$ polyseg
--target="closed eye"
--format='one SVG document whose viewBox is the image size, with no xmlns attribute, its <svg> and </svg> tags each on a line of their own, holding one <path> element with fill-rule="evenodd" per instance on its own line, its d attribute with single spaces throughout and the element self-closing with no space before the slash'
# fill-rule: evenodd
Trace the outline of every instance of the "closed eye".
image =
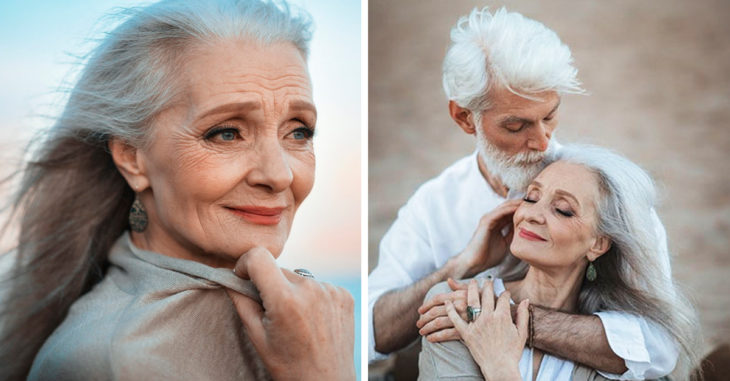
<svg viewBox="0 0 730 381">
<path fill-rule="evenodd" d="M 563 210 L 557 208 L 554 210 L 560 214 L 566 217 L 570 217 L 574 216 L 573 212 L 569 211 Z"/>
<path fill-rule="evenodd" d="M 524 196 L 523 201 L 530 203 L 536 203 L 537 201 L 538 200 L 534 200 L 527 197 L 525 197 Z"/>
</svg>

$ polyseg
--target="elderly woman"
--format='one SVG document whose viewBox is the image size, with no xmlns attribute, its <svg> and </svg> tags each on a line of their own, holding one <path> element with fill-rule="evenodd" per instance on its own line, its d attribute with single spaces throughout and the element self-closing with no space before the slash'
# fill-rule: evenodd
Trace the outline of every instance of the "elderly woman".
<svg viewBox="0 0 730 381">
<path fill-rule="evenodd" d="M 313 187 L 315 164 L 312 139 L 317 119 L 306 62 L 311 31 L 309 17 L 282 4 L 259 0 L 202 0 L 194 1 L 165 1 L 134 11 L 93 50 L 63 112 L 27 166 L 14 205 L 21 221 L 15 264 L 3 308 L 0 378 L 41 380 L 86 379 L 354 379 L 353 348 L 353 298 L 343 289 L 317 282 L 306 270 L 284 271 L 273 261 L 282 251 L 297 209 Z"/>
<path fill-rule="evenodd" d="M 480 297 L 476 279 L 472 279 L 467 286 L 449 282 L 453 292 L 435 297 L 432 291 L 421 309 L 423 316 L 420 327 L 446 315 L 451 324 L 445 327 L 453 338 L 463 341 L 431 342 L 424 337 L 419 363 L 421 380 L 453 378 L 500 380 L 595 380 L 604 378 L 595 371 L 543 352 L 532 346 L 533 334 L 531 328 L 532 304 L 572 313 L 592 314 L 602 311 L 622 311 L 642 316 L 643 324 L 659 324 L 678 345 L 681 353 L 674 374 L 680 379 L 687 379 L 689 370 L 697 363 L 698 323 L 693 309 L 682 297 L 671 281 L 662 274 L 656 249 L 658 245 L 651 216 L 655 195 L 651 179 L 644 171 L 626 159 L 601 148 L 585 146 L 564 146 L 553 160 L 530 184 L 523 200 L 509 200 L 488 216 L 494 222 L 513 214 L 513 236 L 508 244 L 511 254 L 499 270 L 496 278 L 484 281 Z M 505 239 L 498 228 L 493 228 L 488 239 L 493 242 Z"/>
</svg>

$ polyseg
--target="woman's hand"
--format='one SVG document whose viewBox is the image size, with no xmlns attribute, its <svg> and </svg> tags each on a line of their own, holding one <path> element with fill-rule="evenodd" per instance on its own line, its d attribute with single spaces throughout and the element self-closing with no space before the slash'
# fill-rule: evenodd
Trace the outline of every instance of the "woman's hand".
<svg viewBox="0 0 730 381">
<path fill-rule="evenodd" d="M 418 310 L 420 317 L 416 324 L 419 329 L 419 334 L 426 337 L 429 342 L 440 342 L 454 340 L 460 340 L 461 338 L 447 314 L 445 305 L 445 301 L 450 300 L 453 304 L 456 310 L 462 319 L 466 319 L 467 293 L 467 283 L 459 283 L 450 278 L 446 281 L 453 292 L 436 295 L 420 306 Z"/>
<path fill-rule="evenodd" d="M 263 303 L 263 307 L 255 301 L 231 290 L 227 290 L 247 331 L 248 336 L 274 379 L 283 380 L 354 380 L 354 337 L 353 298 L 346 290 L 302 276 L 278 267 L 269 251 L 263 248 L 254 248 L 242 256 L 236 264 L 235 271 L 237 275 L 251 280 L 258 289 Z"/>
<path fill-rule="evenodd" d="M 509 305 L 510 296 L 508 291 L 503 292 L 498 298 L 495 306 L 492 281 L 485 280 L 480 302 L 478 287 L 475 280 L 471 280 L 468 287 L 467 298 L 469 306 L 482 308 L 481 312 L 474 322 L 468 323 L 462 319 L 451 301 L 445 301 L 447 313 L 481 371 L 486 380 L 520 380 L 519 363 L 528 333 L 528 301 L 524 300 L 520 303 L 517 312 L 517 325 L 513 324 Z"/>
<path fill-rule="evenodd" d="M 496 266 L 504 259 L 513 236 L 512 226 L 514 213 L 522 201 L 518 199 L 506 201 L 481 218 L 479 224 L 466 248 L 455 258 L 457 269 L 454 275 L 458 278 L 465 278 L 473 276 L 489 268 Z M 508 228 L 507 234 L 503 235 L 501 230 Z"/>
</svg>

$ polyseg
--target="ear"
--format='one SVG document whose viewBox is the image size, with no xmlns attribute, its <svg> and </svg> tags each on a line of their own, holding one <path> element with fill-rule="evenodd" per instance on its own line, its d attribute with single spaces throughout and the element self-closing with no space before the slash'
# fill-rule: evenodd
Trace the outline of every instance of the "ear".
<svg viewBox="0 0 730 381">
<path fill-rule="evenodd" d="M 587 256 L 588 260 L 592 262 L 599 257 L 604 254 L 610 249 L 611 245 L 611 241 L 609 237 L 604 235 L 597 237 L 589 251 Z"/>
<path fill-rule="evenodd" d="M 451 100 L 448 105 L 449 109 L 449 113 L 452 118 L 462 129 L 466 133 L 471 135 L 475 135 L 476 129 L 475 124 L 473 119 L 473 115 L 471 111 L 465 108 L 458 105 L 455 101 Z"/>
<path fill-rule="evenodd" d="M 118 138 L 112 138 L 108 143 L 108 147 L 112 156 L 114 163 L 131 188 L 137 193 L 144 191 L 150 185 L 146 172 L 141 155 L 142 152 L 128 142 Z"/>
</svg>

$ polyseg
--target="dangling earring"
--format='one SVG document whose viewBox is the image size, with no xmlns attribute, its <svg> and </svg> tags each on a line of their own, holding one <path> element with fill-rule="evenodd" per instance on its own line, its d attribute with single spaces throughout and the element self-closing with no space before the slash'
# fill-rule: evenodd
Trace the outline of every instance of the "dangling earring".
<svg viewBox="0 0 730 381">
<path fill-rule="evenodd" d="M 129 217 L 129 221 L 131 229 L 135 232 L 141 233 L 146 229 L 148 222 L 148 216 L 142 204 L 139 200 L 137 196 L 135 196 L 135 199 L 130 209 Z"/>
<path fill-rule="evenodd" d="M 590 262 L 586 272 L 586 279 L 591 282 L 595 281 L 597 277 L 597 272 L 593 263 L 594 262 Z"/>
</svg>

